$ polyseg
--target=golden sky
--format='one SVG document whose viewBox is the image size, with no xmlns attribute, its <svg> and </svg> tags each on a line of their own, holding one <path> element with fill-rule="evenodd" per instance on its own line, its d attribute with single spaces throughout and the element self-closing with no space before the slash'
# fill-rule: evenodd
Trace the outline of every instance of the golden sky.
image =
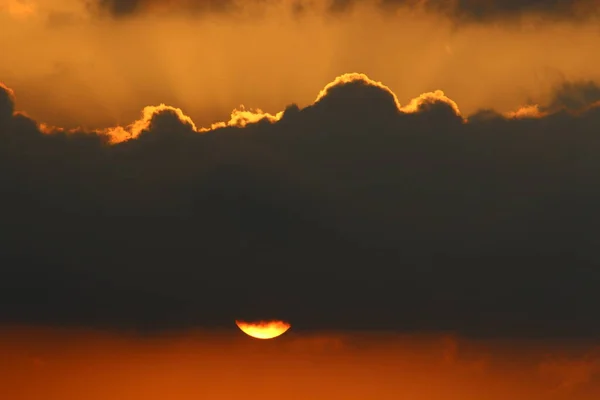
<svg viewBox="0 0 600 400">
<path fill-rule="evenodd" d="M 332 13 L 322 1 L 300 9 L 293 1 L 243 2 L 233 10 L 207 7 L 191 12 L 186 7 L 195 2 L 171 2 L 169 8 L 157 0 L 126 17 L 114 18 L 78 0 L 0 0 L 0 46 L 3 50 L 0 75 L 4 83 L 16 91 L 18 98 L 17 109 L 26 111 L 40 122 L 67 127 L 103 128 L 134 121 L 144 107 L 161 103 L 180 108 L 201 126 L 228 119 L 231 110 L 241 104 L 275 113 L 291 103 L 309 105 L 324 85 L 343 73 L 360 72 L 389 86 L 403 105 L 422 93 L 441 89 L 468 115 L 481 108 L 492 108 L 505 113 L 531 103 L 542 103 L 548 99 L 554 87 L 566 81 L 600 80 L 599 53 L 594 50 L 600 40 L 600 30 L 593 14 L 589 19 L 555 18 L 551 15 L 534 12 L 481 20 L 458 20 L 444 13 L 421 7 L 398 7 L 384 10 L 368 1 L 358 2 L 347 11 Z"/>
</svg>

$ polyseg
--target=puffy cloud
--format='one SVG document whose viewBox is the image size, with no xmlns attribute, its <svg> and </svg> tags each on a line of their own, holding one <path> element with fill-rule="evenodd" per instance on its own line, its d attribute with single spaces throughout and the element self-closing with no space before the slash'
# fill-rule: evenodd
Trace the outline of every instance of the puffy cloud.
<svg viewBox="0 0 600 400">
<path fill-rule="evenodd" d="M 116 143 L 139 137 L 145 131 L 163 132 L 178 131 L 181 125 L 192 131 L 197 131 L 196 126 L 189 116 L 185 115 L 181 109 L 165 105 L 164 103 L 157 106 L 148 106 L 143 109 L 141 118 L 126 127 L 116 127 L 107 129 L 102 132 L 108 135 L 113 143 Z"/>
<path fill-rule="evenodd" d="M 314 103 L 317 103 L 327 97 L 331 97 L 333 93 L 343 90 L 344 87 L 353 86 L 365 87 L 375 93 L 379 93 L 383 97 L 390 98 L 399 110 L 400 108 L 400 103 L 395 95 L 390 88 L 379 82 L 372 80 L 364 74 L 358 73 L 347 73 L 337 77 L 331 82 L 325 86 L 323 90 L 321 90 Z M 358 90 L 357 93 L 367 92 L 364 90 Z M 380 89 L 378 90 L 371 90 L 371 88 Z"/>
<path fill-rule="evenodd" d="M 283 111 L 279 112 L 274 115 L 265 112 L 260 109 L 253 110 L 251 109 L 246 109 L 242 104 L 237 110 L 237 108 L 232 111 L 230 120 L 226 122 L 218 122 L 211 125 L 211 128 L 202 128 L 201 131 L 208 131 L 212 129 L 216 129 L 226 127 L 244 127 L 250 124 L 259 122 L 265 120 L 271 122 L 279 121 L 283 116 Z"/>
<path fill-rule="evenodd" d="M 317 97 L 314 104 L 309 109 L 316 110 L 322 118 L 334 121 L 345 120 L 349 122 L 359 120 L 370 121 L 396 117 L 400 110 L 400 104 L 395 94 L 387 87 L 379 82 L 373 81 L 363 74 L 353 73 L 339 76 L 322 90 Z"/>
<path fill-rule="evenodd" d="M 186 325 L 215 324 L 250 315 L 267 318 L 284 313 L 297 324 L 309 327 L 385 328 L 409 331 L 455 331 L 472 335 L 598 335 L 600 327 L 596 320 L 598 251 L 596 206 L 600 200 L 596 185 L 600 173 L 599 150 L 600 110 L 590 85 L 561 88 L 535 118 L 512 118 L 490 110 L 463 116 L 455 102 L 440 91 L 423 94 L 402 105 L 388 87 L 361 74 L 346 74 L 335 79 L 306 107 L 291 105 L 275 115 L 241 108 L 232 112 L 231 120 L 200 128 L 180 109 L 164 105 L 144 108 L 140 119 L 129 125 L 96 131 L 68 130 L 46 126 L 14 111 L 14 95 L 4 85 L 0 91 L 0 136 L 1 232 L 0 263 L 8 266 L 0 288 L 0 320 L 5 321 L 161 328 Z"/>
<path fill-rule="evenodd" d="M 255 110 L 246 110 L 242 104 L 239 109 L 232 110 L 230 121 L 224 122 L 217 122 L 212 124 L 210 128 L 197 128 L 195 124 L 189 116 L 185 115 L 181 109 L 161 104 L 158 106 L 149 106 L 144 108 L 140 119 L 125 127 L 119 126 L 103 130 L 99 133 L 109 136 L 111 143 L 119 143 L 128 140 L 137 138 L 144 133 L 151 134 L 155 132 L 158 136 L 167 132 L 171 134 L 182 131 L 201 133 L 210 131 L 216 129 L 228 127 L 244 127 L 249 124 L 255 123 L 265 120 L 272 122 L 277 122 L 283 115 L 283 111 L 274 115 L 266 113 L 259 109 Z M 51 133 L 54 128 L 44 130 Z"/>
</svg>

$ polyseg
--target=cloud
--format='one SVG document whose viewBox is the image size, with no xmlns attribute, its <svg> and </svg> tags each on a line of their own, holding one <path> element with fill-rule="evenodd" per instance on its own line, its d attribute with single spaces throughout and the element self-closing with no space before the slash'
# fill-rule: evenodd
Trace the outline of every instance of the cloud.
<svg viewBox="0 0 600 400">
<path fill-rule="evenodd" d="M 537 15 L 557 19 L 588 18 L 594 15 L 599 11 L 597 2 L 593 0 L 460 0 L 447 1 L 443 0 L 329 0 L 323 3 L 299 0 L 293 1 L 279 0 L 295 14 L 300 10 L 311 8 L 323 9 L 335 15 L 352 11 L 355 5 L 366 4 L 379 6 L 384 10 L 396 9 L 400 8 L 404 9 L 423 10 L 442 14 L 463 21 L 488 21 L 494 19 L 520 17 L 530 15 Z M 208 12 L 215 11 L 219 12 L 239 10 L 250 7 L 260 7 L 265 5 L 259 0 L 227 0 L 223 1 L 207 0 L 196 1 L 186 0 L 167 1 L 163 0 L 95 0 L 97 6 L 116 17 L 130 16 L 138 13 L 188 10 Z"/>
<path fill-rule="evenodd" d="M 539 118 L 564 111 L 564 112 L 577 113 L 583 112 L 596 107 L 600 104 L 600 89 L 594 81 L 581 81 L 577 82 L 564 82 L 555 86 L 551 96 L 545 105 L 536 104 L 532 104 L 521 107 L 515 111 L 510 111 L 504 114 L 507 118 Z"/>
<path fill-rule="evenodd" d="M 588 0 L 505 0 L 455 0 L 451 1 L 435 0 L 416 1 L 406 0 L 383 0 L 383 5 L 417 5 L 431 10 L 444 12 L 454 17 L 470 20 L 487 20 L 511 17 L 519 17 L 529 15 L 539 15 L 556 19 L 570 19 L 575 17 L 590 16 L 599 10 L 597 2 Z"/>
<path fill-rule="evenodd" d="M 197 131 L 197 128 L 191 118 L 184 114 L 181 109 L 168 106 L 162 104 L 158 106 L 151 106 L 145 107 L 142 113 L 142 117 L 125 128 L 121 127 L 117 127 L 106 129 L 103 133 L 108 135 L 113 143 L 121 142 L 127 140 L 136 138 L 145 132 L 156 132 L 160 134 L 164 132 L 178 132 L 182 130 Z"/>
<path fill-rule="evenodd" d="M 333 79 L 308 106 L 291 105 L 275 114 L 239 107 L 228 120 L 202 128 L 181 109 L 165 105 L 144 108 L 140 119 L 128 125 L 96 130 L 63 129 L 39 123 L 14 109 L 14 94 L 3 85 L 0 91 L 0 211 L 1 227 L 0 263 L 7 268 L 0 287 L 0 321 L 157 329 L 223 323 L 236 319 L 284 317 L 306 327 L 419 331 L 452 331 L 475 336 L 595 336 L 600 330 L 596 315 L 598 249 L 596 207 L 600 199 L 597 189 L 600 115 L 592 84 L 564 84 L 547 103 L 537 106 L 544 113 L 517 118 L 489 110 L 463 116 L 458 104 L 439 90 L 420 95 L 402 105 L 389 87 L 362 74 L 352 73 Z"/>
<path fill-rule="evenodd" d="M 395 106 L 398 111 L 400 108 L 400 104 L 396 96 L 391 89 L 380 82 L 374 81 L 363 74 L 357 73 L 350 73 L 336 77 L 334 81 L 326 85 L 316 98 L 315 103 L 319 103 L 330 102 L 339 104 L 343 102 L 350 102 L 357 107 L 363 108 L 371 106 L 371 102 L 376 96 L 381 98 L 373 108 L 380 106 L 387 108 L 383 103 L 389 103 Z M 369 98 L 369 94 L 374 95 Z"/>
<path fill-rule="evenodd" d="M 234 0 L 171 0 L 167 1 L 163 0 L 93 0 L 92 3 L 94 9 L 106 11 L 112 16 L 119 18 L 135 15 L 140 13 L 157 12 L 162 12 L 174 10 L 182 10 L 200 12 L 221 12 L 230 10 L 235 6 L 240 6 L 246 3 L 257 5 L 260 1 L 252 0 L 248 2 L 241 2 Z"/>
<path fill-rule="evenodd" d="M 14 92 L 1 83 L 0 84 L 0 127 L 10 122 L 12 118 L 14 111 Z"/>
<path fill-rule="evenodd" d="M 581 111 L 591 106 L 597 106 L 600 101 L 600 88 L 594 81 L 583 81 L 579 82 L 564 82 L 555 88 L 553 97 L 548 105 L 544 109 L 551 112 L 555 112 L 563 109 L 573 111 Z"/>
<path fill-rule="evenodd" d="M 139 8 L 145 2 L 138 0 L 124 0 L 120 1 L 110 0 L 99 0 L 99 6 L 107 9 L 111 14 L 115 15 L 130 14 L 138 10 Z"/>
</svg>

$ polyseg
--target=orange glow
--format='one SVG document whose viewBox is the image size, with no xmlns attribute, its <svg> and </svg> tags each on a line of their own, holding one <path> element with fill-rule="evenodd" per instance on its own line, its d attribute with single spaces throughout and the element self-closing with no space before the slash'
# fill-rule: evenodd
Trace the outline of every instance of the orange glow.
<svg viewBox="0 0 600 400">
<path fill-rule="evenodd" d="M 279 400 L 284 392 L 294 399 L 363 400 L 401 400 L 598 400 L 600 396 L 600 342 L 574 339 L 569 341 L 528 340 L 514 341 L 477 340 L 443 335 L 405 335 L 340 332 L 320 333 L 298 333 L 283 340 L 256 343 L 227 330 L 188 332 L 164 335 L 118 335 L 70 329 L 57 331 L 39 329 L 29 330 L 1 328 L 0 333 L 0 384 L 2 399 L 35 400 L 104 400 L 108 399 L 183 400 L 212 399 Z"/>
<path fill-rule="evenodd" d="M 236 321 L 236 325 L 245 333 L 250 336 L 259 339 L 271 339 L 279 336 L 286 332 L 290 328 L 290 324 L 282 321 L 272 321 L 250 322 Z"/>
</svg>

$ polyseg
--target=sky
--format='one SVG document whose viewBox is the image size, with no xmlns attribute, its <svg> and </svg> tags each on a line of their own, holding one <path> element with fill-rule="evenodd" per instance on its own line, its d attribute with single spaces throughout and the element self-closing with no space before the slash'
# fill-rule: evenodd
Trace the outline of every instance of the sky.
<svg viewBox="0 0 600 400">
<path fill-rule="evenodd" d="M 0 0 L 0 353 L 10 357 L 10 375 L 2 374 L 15 399 L 94 399 L 109 396 L 104 390 L 114 387 L 114 398 L 132 398 L 137 382 L 147 382 L 145 398 L 162 398 L 175 386 L 178 398 L 229 398 L 232 394 L 192 383 L 201 359 L 230 371 L 246 356 L 254 366 L 279 361 L 293 372 L 239 372 L 244 378 L 214 372 L 221 380 L 247 380 L 259 385 L 249 397 L 267 399 L 283 390 L 301 399 L 314 396 L 296 389 L 295 372 L 310 382 L 302 390 L 325 390 L 315 398 L 358 398 L 587 400 L 600 394 L 599 246 L 600 148 L 599 3 L 595 1 L 405 0 L 303 1 L 279 0 Z M 270 345 L 240 336 L 234 320 L 287 320 L 293 327 Z M 75 373 L 82 386 L 70 386 L 65 379 Z M 222 361 L 210 351 L 223 346 Z M 171 378 L 163 366 L 175 365 Z"/>
</svg>

